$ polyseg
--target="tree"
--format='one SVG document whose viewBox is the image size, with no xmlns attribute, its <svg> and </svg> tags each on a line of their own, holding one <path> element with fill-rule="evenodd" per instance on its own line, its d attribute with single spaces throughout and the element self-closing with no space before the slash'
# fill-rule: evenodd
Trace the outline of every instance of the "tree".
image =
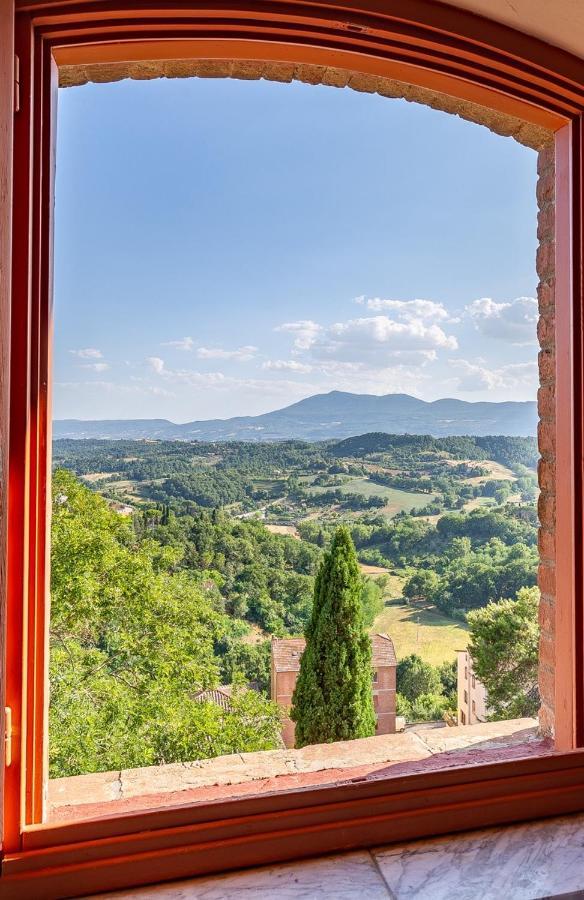
<svg viewBox="0 0 584 900">
<path fill-rule="evenodd" d="M 445 555 L 449 561 L 456 561 L 463 560 L 470 556 L 472 549 L 472 544 L 470 539 L 467 535 L 462 537 L 453 537 Z"/>
<path fill-rule="evenodd" d="M 494 497 L 498 505 L 504 504 L 512 492 L 509 483 L 505 483 L 495 491 Z"/>
<path fill-rule="evenodd" d="M 536 584 L 538 556 L 536 548 L 527 546 L 520 542 L 510 546 L 505 545 L 499 538 L 492 538 L 488 543 L 463 558 L 451 560 L 444 569 L 435 598 L 436 605 L 447 614 L 451 615 L 485 606 L 488 602 L 511 596 L 523 587 L 530 587 Z"/>
<path fill-rule="evenodd" d="M 195 700 L 196 692 L 218 686 L 220 661 L 214 648 L 232 633 L 233 625 L 217 603 L 221 600 L 215 581 L 176 568 L 180 554 L 174 546 L 163 546 L 150 538 L 138 542 L 131 523 L 111 510 L 103 499 L 80 484 L 74 476 L 61 470 L 54 473 L 54 503 L 52 529 L 50 697 L 50 776 L 55 777 L 197 759 L 244 750 L 272 749 L 279 745 L 280 720 L 277 706 L 258 694 L 238 686 L 229 710 Z"/>
<path fill-rule="evenodd" d="M 363 610 L 364 624 L 368 627 L 372 626 L 376 617 L 382 612 L 384 607 L 383 600 L 383 591 L 379 584 L 371 578 L 364 578 L 362 584 L 361 601 Z"/>
<path fill-rule="evenodd" d="M 447 710 L 455 711 L 456 707 L 456 701 L 453 703 L 451 698 L 447 698 L 440 694 L 426 693 L 428 694 L 421 694 L 412 705 L 411 712 L 411 721 L 415 722 L 430 721 L 437 721 L 443 718 L 443 713 Z"/>
<path fill-rule="evenodd" d="M 538 643 L 539 635 L 538 620 L 539 592 L 536 587 L 519 589 L 515 599 L 506 599 L 490 603 L 482 609 L 469 613 L 470 637 L 469 650 L 472 655 L 475 673 L 486 688 L 491 719 L 497 720 L 536 715 L 539 707 L 538 678 Z"/>
<path fill-rule="evenodd" d="M 362 584 L 354 546 L 348 528 L 342 525 L 335 533 L 330 550 L 326 553 L 316 578 L 312 614 L 306 630 L 306 648 L 301 659 L 300 670 L 292 701 L 291 717 L 296 723 L 296 747 L 302 747 L 309 744 L 324 743 L 370 736 L 375 733 L 376 721 L 373 707 L 371 642 L 365 631 L 361 601 Z"/>
<path fill-rule="evenodd" d="M 435 572 L 428 569 L 422 569 L 413 574 L 405 583 L 403 589 L 403 595 L 409 599 L 414 600 L 428 600 L 432 599 L 439 585 L 439 579 Z"/>
<path fill-rule="evenodd" d="M 457 690 L 457 662 L 455 660 L 451 662 L 444 661 L 438 668 L 438 672 L 442 686 L 442 690 L 445 696 L 456 698 Z"/>
<path fill-rule="evenodd" d="M 403 717 L 410 722 L 412 721 L 412 705 L 403 695 L 398 692 L 396 694 L 396 715 Z"/>
<path fill-rule="evenodd" d="M 425 662 L 416 654 L 411 654 L 398 662 L 396 675 L 397 681 L 397 689 L 402 696 L 412 704 L 422 695 L 433 695 L 440 694 L 442 690 L 441 680 L 438 670 L 430 664 Z"/>
<path fill-rule="evenodd" d="M 260 691 L 265 694 L 269 694 L 270 668 L 270 641 L 266 640 L 258 644 L 250 644 L 232 640 L 227 642 L 226 651 L 222 658 L 221 681 L 226 684 L 234 682 L 238 676 L 244 679 L 246 683 L 251 683 Z"/>
</svg>

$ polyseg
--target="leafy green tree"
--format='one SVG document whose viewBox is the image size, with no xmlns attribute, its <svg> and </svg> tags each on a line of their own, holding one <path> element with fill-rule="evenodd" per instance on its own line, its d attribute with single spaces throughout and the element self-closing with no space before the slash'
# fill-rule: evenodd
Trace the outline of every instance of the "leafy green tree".
<svg viewBox="0 0 584 900">
<path fill-rule="evenodd" d="M 530 502 L 536 499 L 538 494 L 538 486 L 537 479 L 533 473 L 523 467 L 519 467 L 521 473 L 515 483 L 516 489 L 520 492 L 522 502 Z"/>
<path fill-rule="evenodd" d="M 149 724 L 156 729 L 155 744 L 160 758 L 178 760 L 199 759 L 240 752 L 241 747 L 256 751 L 273 749 L 281 743 L 275 740 L 281 729 L 281 710 L 277 705 L 267 701 L 255 691 L 246 689 L 244 685 L 235 681 L 229 709 L 225 710 L 213 703 L 192 703 L 179 711 L 175 706 L 167 720 Z"/>
<path fill-rule="evenodd" d="M 467 559 L 472 551 L 472 546 L 471 539 L 467 536 L 462 537 L 454 537 L 450 542 L 445 554 L 449 561 L 458 561 Z"/>
<path fill-rule="evenodd" d="M 494 497 L 498 505 L 504 504 L 510 495 L 512 491 L 510 486 L 507 482 L 495 491 Z"/>
<path fill-rule="evenodd" d="M 363 578 L 361 594 L 361 601 L 363 612 L 364 623 L 366 627 L 371 627 L 375 619 L 383 610 L 383 591 L 379 584 L 374 580 L 370 578 Z"/>
<path fill-rule="evenodd" d="M 403 696 L 404 695 L 396 691 L 396 712 L 397 716 L 405 717 L 408 722 L 412 722 L 412 706 L 409 700 Z"/>
<path fill-rule="evenodd" d="M 535 716 L 539 708 L 538 677 L 538 649 L 539 631 L 538 620 L 539 592 L 536 587 L 519 589 L 514 599 L 506 599 L 490 603 L 482 609 L 469 613 L 470 637 L 469 650 L 472 655 L 475 673 L 486 688 L 491 718 L 495 720 Z"/>
<path fill-rule="evenodd" d="M 426 693 L 420 695 L 412 704 L 411 721 L 417 722 L 428 721 L 436 721 L 441 720 L 445 711 L 456 709 L 456 701 L 453 703 L 451 699 L 445 697 L 441 694 Z"/>
<path fill-rule="evenodd" d="M 403 587 L 403 596 L 412 600 L 431 600 L 434 596 L 439 584 L 439 578 L 437 574 L 431 570 L 423 569 L 414 573 L 405 583 Z"/>
<path fill-rule="evenodd" d="M 312 614 L 306 630 L 306 648 L 302 656 L 299 675 L 292 700 L 291 718 L 296 722 L 296 747 L 366 737 L 375 734 L 376 723 L 372 694 L 372 662 L 370 637 L 365 633 L 361 600 L 362 583 L 352 538 L 347 526 L 341 526 L 335 533 L 330 550 L 326 553 L 316 578 Z"/>
<path fill-rule="evenodd" d="M 269 749 L 279 746 L 279 712 L 276 706 L 255 692 L 238 687 L 230 710 L 195 701 L 196 692 L 218 686 L 220 660 L 215 654 L 215 646 L 233 632 L 233 625 L 223 613 L 216 582 L 177 568 L 180 553 L 174 546 L 163 546 L 149 538 L 137 542 L 132 524 L 111 510 L 101 497 L 85 488 L 69 472 L 57 471 L 54 476 L 51 591 L 52 597 L 50 670 L 50 777 L 190 760 L 234 751 Z"/>
<path fill-rule="evenodd" d="M 499 491 L 507 491 L 507 493 L 511 493 L 511 488 L 509 482 L 502 480 L 490 479 L 482 484 L 482 492 L 483 496 L 491 497 L 495 497 Z"/>
<path fill-rule="evenodd" d="M 438 672 L 442 687 L 442 691 L 446 697 L 452 697 L 456 698 L 457 688 L 457 662 L 455 660 L 451 662 L 444 661 L 438 668 Z"/>
<path fill-rule="evenodd" d="M 422 660 L 418 654 L 412 654 L 399 661 L 396 674 L 398 692 L 413 705 L 421 695 L 433 695 L 441 693 L 442 687 L 439 672 L 434 666 Z"/>
<path fill-rule="evenodd" d="M 529 547 L 520 542 L 508 547 L 498 538 L 492 538 L 488 543 L 463 558 L 451 560 L 445 568 L 440 578 L 440 584 L 435 596 L 435 604 L 446 613 L 450 615 L 486 606 L 487 602 L 514 595 L 520 588 L 534 586 L 536 582 L 538 555 L 535 547 Z"/>
<path fill-rule="evenodd" d="M 270 666 L 270 641 L 266 641 L 256 644 L 243 643 L 239 641 L 228 641 L 226 652 L 222 657 L 222 664 L 221 679 L 223 683 L 228 684 L 236 681 L 238 677 L 249 683 L 253 683 L 263 693 L 269 694 Z"/>
</svg>

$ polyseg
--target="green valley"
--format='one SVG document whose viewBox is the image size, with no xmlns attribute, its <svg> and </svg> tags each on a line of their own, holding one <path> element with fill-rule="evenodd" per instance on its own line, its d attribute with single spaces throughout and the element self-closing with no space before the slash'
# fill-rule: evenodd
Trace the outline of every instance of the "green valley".
<svg viewBox="0 0 584 900">
<path fill-rule="evenodd" d="M 369 630 L 391 634 L 400 664 L 419 656 L 436 684 L 450 685 L 455 651 L 468 643 L 466 614 L 537 584 L 536 448 L 533 439 L 505 437 L 436 437 L 375 433 L 339 441 L 266 443 L 129 440 L 59 440 L 54 443 L 51 654 L 51 772 L 53 776 L 214 756 L 234 750 L 279 747 L 280 711 L 269 699 L 270 637 L 302 637 L 312 612 L 315 574 L 339 524 L 347 525 L 360 563 L 362 617 Z M 416 705 L 414 697 L 404 700 L 406 715 L 436 717 L 448 702 L 445 694 Z M 223 686 L 230 694 L 227 710 L 206 701 L 206 693 Z"/>
</svg>

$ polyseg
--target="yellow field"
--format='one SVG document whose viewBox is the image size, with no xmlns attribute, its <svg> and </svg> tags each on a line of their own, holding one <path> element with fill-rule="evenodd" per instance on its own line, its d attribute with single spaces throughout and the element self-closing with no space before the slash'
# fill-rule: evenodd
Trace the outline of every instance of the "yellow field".
<svg viewBox="0 0 584 900">
<path fill-rule="evenodd" d="M 462 623 L 456 622 L 440 613 L 433 607 L 417 607 L 392 599 L 375 621 L 373 631 L 387 633 L 393 640 L 398 661 L 409 654 L 416 653 L 425 661 L 434 665 L 455 659 L 455 651 L 465 649 L 468 641 L 468 630 Z"/>
<path fill-rule="evenodd" d="M 274 534 L 286 535 L 291 536 L 295 538 L 300 539 L 299 533 L 295 525 L 284 525 L 266 524 L 265 526 L 267 530 Z"/>
</svg>

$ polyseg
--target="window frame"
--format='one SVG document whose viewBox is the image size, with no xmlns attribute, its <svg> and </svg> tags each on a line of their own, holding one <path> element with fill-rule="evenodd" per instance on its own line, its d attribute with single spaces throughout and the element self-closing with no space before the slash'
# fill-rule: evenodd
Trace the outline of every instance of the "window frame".
<svg viewBox="0 0 584 900">
<path fill-rule="evenodd" d="M 428 835 L 584 809 L 584 599 L 583 594 L 584 508 L 581 465 L 583 444 L 583 214 L 584 61 L 509 28 L 431 0 L 394 0 L 315 0 L 311 3 L 244 0 L 223 0 L 222 5 L 173 0 L 4 0 L 0 17 L 0 37 L 12 41 L 12 12 L 16 12 L 14 39 L 19 62 L 19 109 L 14 118 L 14 169 L 10 170 L 13 79 L 5 65 L 1 73 L 0 186 L 0 212 L 12 238 L 11 325 L 0 337 L 0 449 L 6 449 L 6 422 L 10 425 L 8 453 L 8 518 L 0 520 L 0 540 L 6 527 L 7 588 L 0 565 L 0 620 L 6 648 L 2 664 L 3 703 L 13 711 L 12 763 L 3 769 L 3 852 L 0 891 L 5 900 L 23 896 L 64 897 Z M 546 127 L 556 133 L 556 460 L 557 476 L 556 535 L 556 744 L 553 752 L 486 763 L 396 778 L 387 777 L 204 804 L 191 804 L 62 825 L 24 824 L 41 821 L 46 757 L 48 610 L 47 574 L 49 493 L 52 216 L 57 65 L 189 57 L 267 60 L 336 66 L 360 73 L 382 75 L 472 101 Z M 0 272 L 10 264 L 10 240 L 0 239 Z M 2 284 L 0 316 L 7 323 L 7 283 Z M 5 395 L 10 368 L 10 399 Z"/>
</svg>

